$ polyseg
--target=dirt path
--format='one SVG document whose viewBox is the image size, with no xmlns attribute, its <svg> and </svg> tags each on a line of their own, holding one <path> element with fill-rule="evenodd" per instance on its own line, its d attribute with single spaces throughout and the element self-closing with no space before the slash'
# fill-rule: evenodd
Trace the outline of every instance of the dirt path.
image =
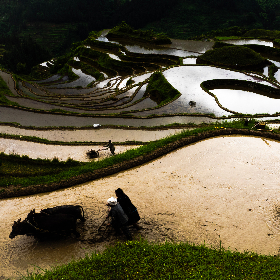
<svg viewBox="0 0 280 280">
<path fill-rule="evenodd" d="M 0 270 L 5 277 L 16 277 L 16 272 L 25 273 L 27 269 L 33 270 L 34 265 L 45 268 L 82 257 L 87 253 L 96 250 L 102 250 L 107 245 L 116 243 L 116 238 L 112 236 L 102 243 L 92 243 L 76 241 L 71 239 L 56 241 L 39 242 L 31 237 L 19 236 L 12 240 L 8 238 L 13 221 L 25 217 L 33 207 L 38 211 L 42 208 L 65 204 L 80 204 L 84 207 L 87 219 L 84 225 L 80 227 L 83 239 L 90 239 L 95 233 L 99 225 L 103 222 L 106 211 L 104 204 L 108 198 L 114 194 L 114 190 L 119 187 L 123 188 L 137 207 L 142 218 L 141 223 L 144 229 L 139 232 L 132 231 L 134 238 L 141 236 L 149 240 L 163 240 L 187 241 L 197 244 L 205 243 L 218 249 L 221 240 L 223 247 L 241 251 L 248 250 L 263 254 L 278 255 L 280 238 L 279 223 L 279 212 L 280 202 L 279 187 L 280 146 L 278 142 L 260 138 L 246 137 L 219 137 L 203 141 L 180 149 L 142 166 L 78 186 L 69 189 L 27 197 L 0 200 L 0 211 L 1 233 L 0 240 Z"/>
</svg>

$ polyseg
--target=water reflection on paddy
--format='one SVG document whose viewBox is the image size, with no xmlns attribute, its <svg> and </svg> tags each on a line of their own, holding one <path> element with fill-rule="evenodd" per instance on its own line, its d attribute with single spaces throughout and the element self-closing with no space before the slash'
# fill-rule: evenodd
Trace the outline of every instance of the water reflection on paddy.
<svg viewBox="0 0 280 280">
<path fill-rule="evenodd" d="M 115 60 L 121 61 L 121 59 L 116 55 L 109 53 L 108 52 L 109 57 Z"/>
<path fill-rule="evenodd" d="M 172 44 L 170 45 L 163 45 L 166 47 L 170 48 L 174 48 L 188 51 L 200 53 L 204 53 L 208 50 L 212 49 L 214 42 L 207 41 L 203 41 L 185 40 L 175 39 L 171 39 Z"/>
<path fill-rule="evenodd" d="M 97 84 L 96 83 L 96 87 L 101 88 L 107 88 L 105 87 L 115 88 L 120 81 L 121 77 L 119 76 L 115 76 L 115 77 L 107 79 L 102 81 Z"/>
<path fill-rule="evenodd" d="M 147 54 L 161 54 L 177 56 L 181 57 L 192 56 L 198 56 L 201 54 L 194 52 L 177 49 L 170 48 L 158 49 L 155 48 L 151 49 L 146 47 L 135 45 L 131 46 L 129 45 L 125 45 L 128 51 L 136 53 Z"/>
<path fill-rule="evenodd" d="M 164 75 L 168 82 L 182 94 L 177 100 L 161 108 L 144 112 L 134 113 L 138 116 L 145 116 L 153 114 L 164 114 L 185 113 L 194 114 L 192 113 L 209 114 L 215 114 L 216 117 L 227 116 L 232 114 L 220 108 L 213 97 L 206 92 L 201 87 L 201 83 L 204 81 L 216 79 L 229 79 L 244 80 L 254 82 L 256 82 L 274 87 L 275 86 L 262 79 L 247 75 L 243 73 L 209 66 L 200 66 L 184 66 L 171 68 L 163 72 Z M 190 101 L 194 101 L 196 106 L 191 106 Z"/>
<path fill-rule="evenodd" d="M 278 69 L 278 70 L 274 75 L 275 79 L 280 83 L 280 69 Z"/>
<path fill-rule="evenodd" d="M 280 67 L 280 62 L 273 60 L 267 59 L 271 62 L 274 63 L 276 67 Z"/>
<path fill-rule="evenodd" d="M 36 81 L 38 83 L 44 83 L 56 81 L 61 78 L 61 75 L 55 74 L 57 75 L 54 75 L 44 80 Z"/>
<path fill-rule="evenodd" d="M 270 98 L 266 96 L 252 92 L 242 90 L 222 89 L 214 89 L 216 90 L 211 90 L 217 97 L 222 106 L 239 113 L 248 114 L 260 114 L 262 113 L 273 114 L 280 111 L 280 95 L 278 99 Z"/>
<path fill-rule="evenodd" d="M 270 67 L 266 66 L 263 68 L 263 75 L 268 76 L 269 69 L 268 68 Z"/>
<path fill-rule="evenodd" d="M 116 44 L 120 44 L 118 42 L 114 41 L 110 41 L 103 35 L 102 35 L 95 40 L 103 42 L 108 42 Z"/>
<path fill-rule="evenodd" d="M 257 39 L 245 39 L 241 40 L 227 40 L 222 42 L 227 43 L 237 45 L 254 44 L 267 46 L 272 47 L 273 47 L 273 42 L 266 41 Z"/>
<path fill-rule="evenodd" d="M 183 64 L 196 64 L 196 60 L 198 59 L 194 58 L 186 58 L 184 59 L 183 60 Z"/>
<path fill-rule="evenodd" d="M 97 116 L 93 117 L 83 116 L 71 116 L 56 114 L 50 114 L 33 112 L 25 111 L 13 108 L 3 107 L 1 110 L 1 122 L 6 123 L 17 123 L 23 126 L 46 127 L 59 127 L 66 126 L 79 127 L 92 126 L 93 124 L 110 125 L 123 125 L 135 127 L 148 126 L 153 126 L 166 125 L 174 123 L 194 123 L 199 124 L 203 122 L 208 123 L 217 121 L 216 120 L 208 117 L 202 116 L 197 116 L 193 117 L 187 116 L 156 117 L 147 119 L 139 119 L 123 117 L 107 117 Z"/>
<path fill-rule="evenodd" d="M 82 72 L 82 70 L 80 69 L 76 69 L 72 68 L 72 70 L 75 74 L 79 76 L 80 77 L 76 80 L 72 82 L 64 84 L 54 85 L 52 87 L 60 88 L 69 87 L 75 87 L 80 86 L 85 87 L 91 82 L 96 80 L 95 78 Z"/>
</svg>

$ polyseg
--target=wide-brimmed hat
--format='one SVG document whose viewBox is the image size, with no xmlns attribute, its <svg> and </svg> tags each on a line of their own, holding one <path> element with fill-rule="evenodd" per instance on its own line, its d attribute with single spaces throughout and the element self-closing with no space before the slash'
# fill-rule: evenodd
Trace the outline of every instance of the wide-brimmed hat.
<svg viewBox="0 0 280 280">
<path fill-rule="evenodd" d="M 112 197 L 108 199 L 107 202 L 109 205 L 113 206 L 117 204 L 117 199 L 113 197 Z"/>
</svg>

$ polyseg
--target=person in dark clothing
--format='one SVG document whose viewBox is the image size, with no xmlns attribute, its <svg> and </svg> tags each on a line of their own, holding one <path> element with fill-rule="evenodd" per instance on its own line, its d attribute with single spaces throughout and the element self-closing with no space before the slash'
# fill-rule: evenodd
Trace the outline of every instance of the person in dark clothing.
<svg viewBox="0 0 280 280">
<path fill-rule="evenodd" d="M 127 227 L 128 219 L 127 215 L 125 214 L 120 204 L 118 203 L 116 198 L 112 197 L 107 200 L 107 206 L 110 206 L 111 208 L 109 212 L 108 217 L 111 216 L 112 218 L 112 222 L 111 224 L 115 230 L 115 231 L 118 236 L 121 232 L 121 230 L 122 230 L 128 240 L 132 240 L 132 237 Z M 107 224 L 110 225 L 110 224 L 111 223 Z"/>
<path fill-rule="evenodd" d="M 117 188 L 119 189 L 115 190 L 115 195 L 116 193 L 118 203 L 120 204 L 123 210 L 128 217 L 128 225 L 134 225 L 132 226 L 139 230 L 141 228 L 137 223 L 140 219 L 140 217 L 136 207 L 134 206 L 129 198 L 123 191 L 121 188 Z"/>
<path fill-rule="evenodd" d="M 113 155 L 115 154 L 115 147 L 112 143 L 110 139 L 108 143 L 108 144 L 102 147 L 108 147 Z"/>
</svg>

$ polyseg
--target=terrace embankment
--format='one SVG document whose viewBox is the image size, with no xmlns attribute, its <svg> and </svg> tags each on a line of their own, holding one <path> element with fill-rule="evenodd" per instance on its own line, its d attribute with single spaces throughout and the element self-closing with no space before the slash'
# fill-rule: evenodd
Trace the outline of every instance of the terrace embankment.
<svg viewBox="0 0 280 280">
<path fill-rule="evenodd" d="M 228 129 L 221 129 L 213 130 L 197 134 L 194 136 L 187 137 L 176 141 L 165 146 L 157 149 L 152 152 L 114 165 L 109 167 L 99 169 L 85 174 L 79 175 L 68 180 L 62 180 L 58 182 L 47 185 L 37 185 L 20 188 L 17 186 L 8 186 L 4 191 L 0 193 L 0 198 L 5 198 L 17 196 L 22 196 L 34 194 L 39 193 L 48 192 L 73 186 L 104 177 L 132 168 L 136 167 L 158 158 L 184 146 L 192 144 L 202 140 L 207 139 L 213 137 L 227 135 L 240 135 L 257 136 L 280 141 L 280 135 L 269 132 L 258 131 L 254 130 L 242 129 L 226 128 Z"/>
</svg>

